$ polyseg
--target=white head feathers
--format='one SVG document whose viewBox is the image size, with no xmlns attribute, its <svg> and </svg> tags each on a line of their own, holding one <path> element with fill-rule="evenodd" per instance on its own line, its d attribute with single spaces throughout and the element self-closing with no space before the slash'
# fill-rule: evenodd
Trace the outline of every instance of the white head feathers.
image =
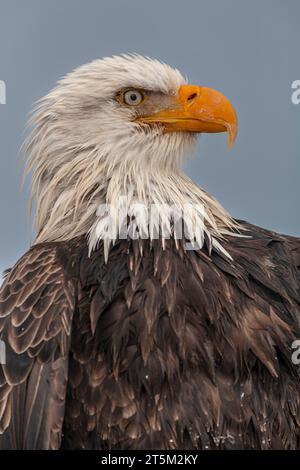
<svg viewBox="0 0 300 470">
<path fill-rule="evenodd" d="M 175 95 L 184 81 L 182 75 L 176 70 L 155 60 L 135 55 L 108 58 L 94 61 L 77 69 L 61 80 L 53 91 L 39 101 L 31 122 L 33 130 L 26 143 L 28 159 L 28 170 L 33 172 L 32 196 L 36 204 L 36 224 L 38 232 L 36 242 L 67 240 L 83 234 L 89 234 L 90 249 L 94 249 L 101 235 L 101 216 L 98 209 L 100 204 L 117 204 L 118 197 L 126 195 L 132 203 L 174 205 L 179 208 L 186 204 L 201 204 L 204 209 L 202 236 L 206 231 L 218 247 L 217 239 L 237 225 L 222 207 L 211 197 L 189 179 L 180 169 L 183 157 L 195 145 L 195 134 L 180 132 L 164 134 L 158 127 L 146 131 L 133 119 L 135 110 L 120 105 L 115 96 L 122 89 L 130 87 L 147 90 L 166 96 Z"/>
</svg>

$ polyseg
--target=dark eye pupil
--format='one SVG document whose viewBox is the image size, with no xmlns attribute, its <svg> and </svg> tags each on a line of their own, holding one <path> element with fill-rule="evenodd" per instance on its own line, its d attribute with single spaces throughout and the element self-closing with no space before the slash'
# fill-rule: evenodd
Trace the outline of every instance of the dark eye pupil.
<svg viewBox="0 0 300 470">
<path fill-rule="evenodd" d="M 137 99 L 137 95 L 135 94 L 131 94 L 130 97 L 131 100 L 134 101 Z"/>
</svg>

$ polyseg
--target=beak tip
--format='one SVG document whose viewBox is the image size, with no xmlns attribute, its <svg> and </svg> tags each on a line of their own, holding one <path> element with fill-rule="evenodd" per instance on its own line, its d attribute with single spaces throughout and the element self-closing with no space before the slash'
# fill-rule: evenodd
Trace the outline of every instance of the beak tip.
<svg viewBox="0 0 300 470">
<path fill-rule="evenodd" d="M 229 125 L 227 126 L 228 140 L 228 149 L 231 150 L 235 142 L 237 135 L 238 128 L 237 125 Z"/>
</svg>

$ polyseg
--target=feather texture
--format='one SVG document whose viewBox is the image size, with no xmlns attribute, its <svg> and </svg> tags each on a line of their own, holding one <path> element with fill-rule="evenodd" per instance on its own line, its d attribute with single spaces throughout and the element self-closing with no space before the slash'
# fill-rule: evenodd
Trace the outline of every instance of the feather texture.
<svg viewBox="0 0 300 470">
<path fill-rule="evenodd" d="M 71 279 L 66 279 L 62 265 L 63 259 L 59 261 L 59 248 L 54 245 L 40 245 L 31 249 L 8 274 L 0 293 L 0 336 L 6 347 L 6 363 L 0 370 L 0 442 L 0 448 L 20 448 L 24 449 L 47 448 L 53 449 L 60 446 L 68 371 L 68 360 L 72 319 L 74 311 L 75 293 Z"/>
<path fill-rule="evenodd" d="M 11 271 L 1 291 L 1 335 L 8 345 L 8 360 L 1 373 L 0 392 L 1 442 L 1 448 L 25 448 L 142 449 L 200 449 L 205 448 L 238 449 L 299 449 L 300 400 L 299 385 L 299 367 L 291 362 L 291 343 L 300 336 L 300 240 L 279 235 L 244 223 L 250 238 L 228 237 L 224 242 L 233 260 L 219 253 L 184 251 L 170 240 L 163 251 L 159 241 L 144 241 L 141 255 L 140 241 L 117 241 L 106 265 L 101 247 L 89 257 L 85 237 L 64 243 L 36 245 Z"/>
</svg>

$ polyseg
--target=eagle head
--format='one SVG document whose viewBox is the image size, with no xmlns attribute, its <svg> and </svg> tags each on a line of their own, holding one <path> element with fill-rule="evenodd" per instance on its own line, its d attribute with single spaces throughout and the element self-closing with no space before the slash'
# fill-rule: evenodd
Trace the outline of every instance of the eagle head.
<svg viewBox="0 0 300 470">
<path fill-rule="evenodd" d="M 221 206 L 190 180 L 181 170 L 181 161 L 194 145 L 198 133 L 228 132 L 230 147 L 234 142 L 237 132 L 237 115 L 229 100 L 222 93 L 209 88 L 187 84 L 179 71 L 161 62 L 136 55 L 125 55 L 97 60 L 78 68 L 58 82 L 57 86 L 45 97 L 38 102 L 31 122 L 33 129 L 27 140 L 28 170 L 33 172 L 32 195 L 36 202 L 37 241 L 65 240 L 85 233 L 89 234 L 90 248 L 94 248 L 103 235 L 98 226 L 104 223 L 99 214 L 99 205 L 108 203 L 113 204 L 121 194 L 129 196 L 130 202 L 150 204 L 172 204 L 181 207 L 186 202 L 203 204 L 203 234 L 208 226 L 217 233 L 232 226 L 232 220 Z"/>
</svg>

